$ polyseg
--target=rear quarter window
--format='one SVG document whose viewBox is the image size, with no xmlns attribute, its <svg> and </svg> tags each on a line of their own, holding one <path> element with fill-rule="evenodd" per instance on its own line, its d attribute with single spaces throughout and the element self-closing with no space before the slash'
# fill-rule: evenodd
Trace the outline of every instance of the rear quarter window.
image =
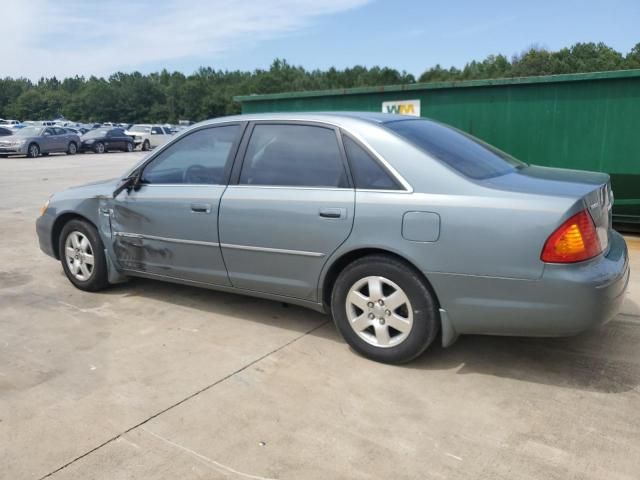
<svg viewBox="0 0 640 480">
<path fill-rule="evenodd" d="M 467 177 L 474 179 L 484 179 L 503 175 L 527 165 L 522 162 L 472 136 L 448 126 L 428 120 L 400 120 L 385 123 L 385 126 L 423 151 Z"/>
</svg>

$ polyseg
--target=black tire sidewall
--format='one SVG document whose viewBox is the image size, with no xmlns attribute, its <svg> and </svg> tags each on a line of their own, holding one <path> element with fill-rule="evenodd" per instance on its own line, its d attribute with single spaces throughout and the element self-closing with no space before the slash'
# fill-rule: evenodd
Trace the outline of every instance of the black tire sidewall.
<svg viewBox="0 0 640 480">
<path fill-rule="evenodd" d="M 125 151 L 131 153 L 129 152 L 133 152 L 134 148 L 133 144 L 129 142 L 128 142 L 125 148 Z"/>
<path fill-rule="evenodd" d="M 331 300 L 332 314 L 337 327 L 343 337 L 355 351 L 366 357 L 379 362 L 396 364 L 409 362 L 423 353 L 436 337 L 439 329 L 439 314 L 436 301 L 432 293 L 416 270 L 403 262 L 391 257 L 378 256 L 376 255 L 360 259 L 347 266 L 338 277 L 334 285 Z M 408 338 L 399 345 L 387 348 L 376 347 L 364 341 L 350 326 L 345 306 L 346 298 L 350 288 L 358 281 L 366 276 L 382 276 L 396 283 L 405 293 L 409 298 L 413 311 L 414 322 Z"/>
<path fill-rule="evenodd" d="M 105 153 L 106 152 L 106 148 L 102 142 L 98 142 L 95 146 L 94 149 L 95 153 Z M 102 152 L 100 152 L 100 146 L 101 144 L 103 148 Z"/>
<path fill-rule="evenodd" d="M 28 145 L 27 152 L 27 157 L 30 158 L 37 158 L 42 152 L 41 153 L 39 146 L 36 144 L 32 143 Z M 36 146 L 37 148 L 37 155 L 32 155 L 31 150 L 33 146 Z"/>
<path fill-rule="evenodd" d="M 104 246 L 95 227 L 83 220 L 75 219 L 66 223 L 62 229 L 59 239 L 58 250 L 63 269 L 69 281 L 81 290 L 90 291 L 96 291 L 105 288 L 108 284 L 107 266 L 104 251 Z M 78 231 L 84 234 L 90 242 L 92 248 L 94 259 L 94 268 L 91 275 L 88 280 L 82 281 L 74 277 L 70 271 L 66 261 L 65 252 L 65 243 L 68 236 L 72 231 Z"/>
</svg>

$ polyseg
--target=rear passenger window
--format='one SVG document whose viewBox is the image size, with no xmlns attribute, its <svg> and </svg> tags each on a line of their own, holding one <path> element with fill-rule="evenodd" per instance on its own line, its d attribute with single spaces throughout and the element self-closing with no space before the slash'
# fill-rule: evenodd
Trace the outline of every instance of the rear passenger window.
<svg viewBox="0 0 640 480">
<path fill-rule="evenodd" d="M 334 129 L 302 125 L 275 125 L 259 124 L 254 127 L 246 152 L 239 183 L 253 185 L 282 186 L 338 187 L 348 187 L 347 178 Z"/>
<path fill-rule="evenodd" d="M 396 190 L 400 189 L 399 185 L 390 175 L 368 152 L 352 139 L 347 136 L 343 136 L 343 141 L 356 188 L 363 189 Z"/>
</svg>

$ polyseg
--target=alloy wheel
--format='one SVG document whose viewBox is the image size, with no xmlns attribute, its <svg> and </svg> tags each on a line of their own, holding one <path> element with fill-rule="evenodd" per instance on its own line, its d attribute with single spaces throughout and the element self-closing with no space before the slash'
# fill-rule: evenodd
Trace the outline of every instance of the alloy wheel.
<svg viewBox="0 0 640 480">
<path fill-rule="evenodd" d="M 346 310 L 349 324 L 358 336 L 368 343 L 374 346 L 384 348 L 397 346 L 407 338 L 413 326 L 413 310 L 408 296 L 397 284 L 382 276 L 368 276 L 356 282 L 349 290 L 346 300 Z"/>
<path fill-rule="evenodd" d="M 65 244 L 65 254 L 66 262 L 70 272 L 77 280 L 86 281 L 90 278 L 94 268 L 95 262 L 92 246 L 87 237 L 82 233 L 76 230 L 71 232 L 67 237 Z"/>
</svg>

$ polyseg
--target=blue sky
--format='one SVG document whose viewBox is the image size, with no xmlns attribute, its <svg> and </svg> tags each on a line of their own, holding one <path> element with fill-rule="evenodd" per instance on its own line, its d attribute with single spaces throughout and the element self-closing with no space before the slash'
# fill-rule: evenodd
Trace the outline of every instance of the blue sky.
<svg viewBox="0 0 640 480">
<path fill-rule="evenodd" d="M 448 2 L 425 0 L 209 0 L 112 0 L 108 1 L 76 0 L 3 0 L 4 33 L 6 52 L 0 74 L 36 78 L 41 76 L 106 75 L 116 71 L 154 71 L 164 68 L 190 73 L 201 65 L 224 69 L 244 69 L 267 68 L 275 57 L 285 58 L 291 63 L 309 68 L 345 67 L 359 64 L 389 66 L 418 75 L 434 64 L 462 67 L 468 61 L 499 53 L 511 56 L 534 44 L 555 50 L 579 41 L 601 41 L 626 54 L 640 39 L 640 2 L 636 0 L 519 2 L 498 0 Z"/>
</svg>

